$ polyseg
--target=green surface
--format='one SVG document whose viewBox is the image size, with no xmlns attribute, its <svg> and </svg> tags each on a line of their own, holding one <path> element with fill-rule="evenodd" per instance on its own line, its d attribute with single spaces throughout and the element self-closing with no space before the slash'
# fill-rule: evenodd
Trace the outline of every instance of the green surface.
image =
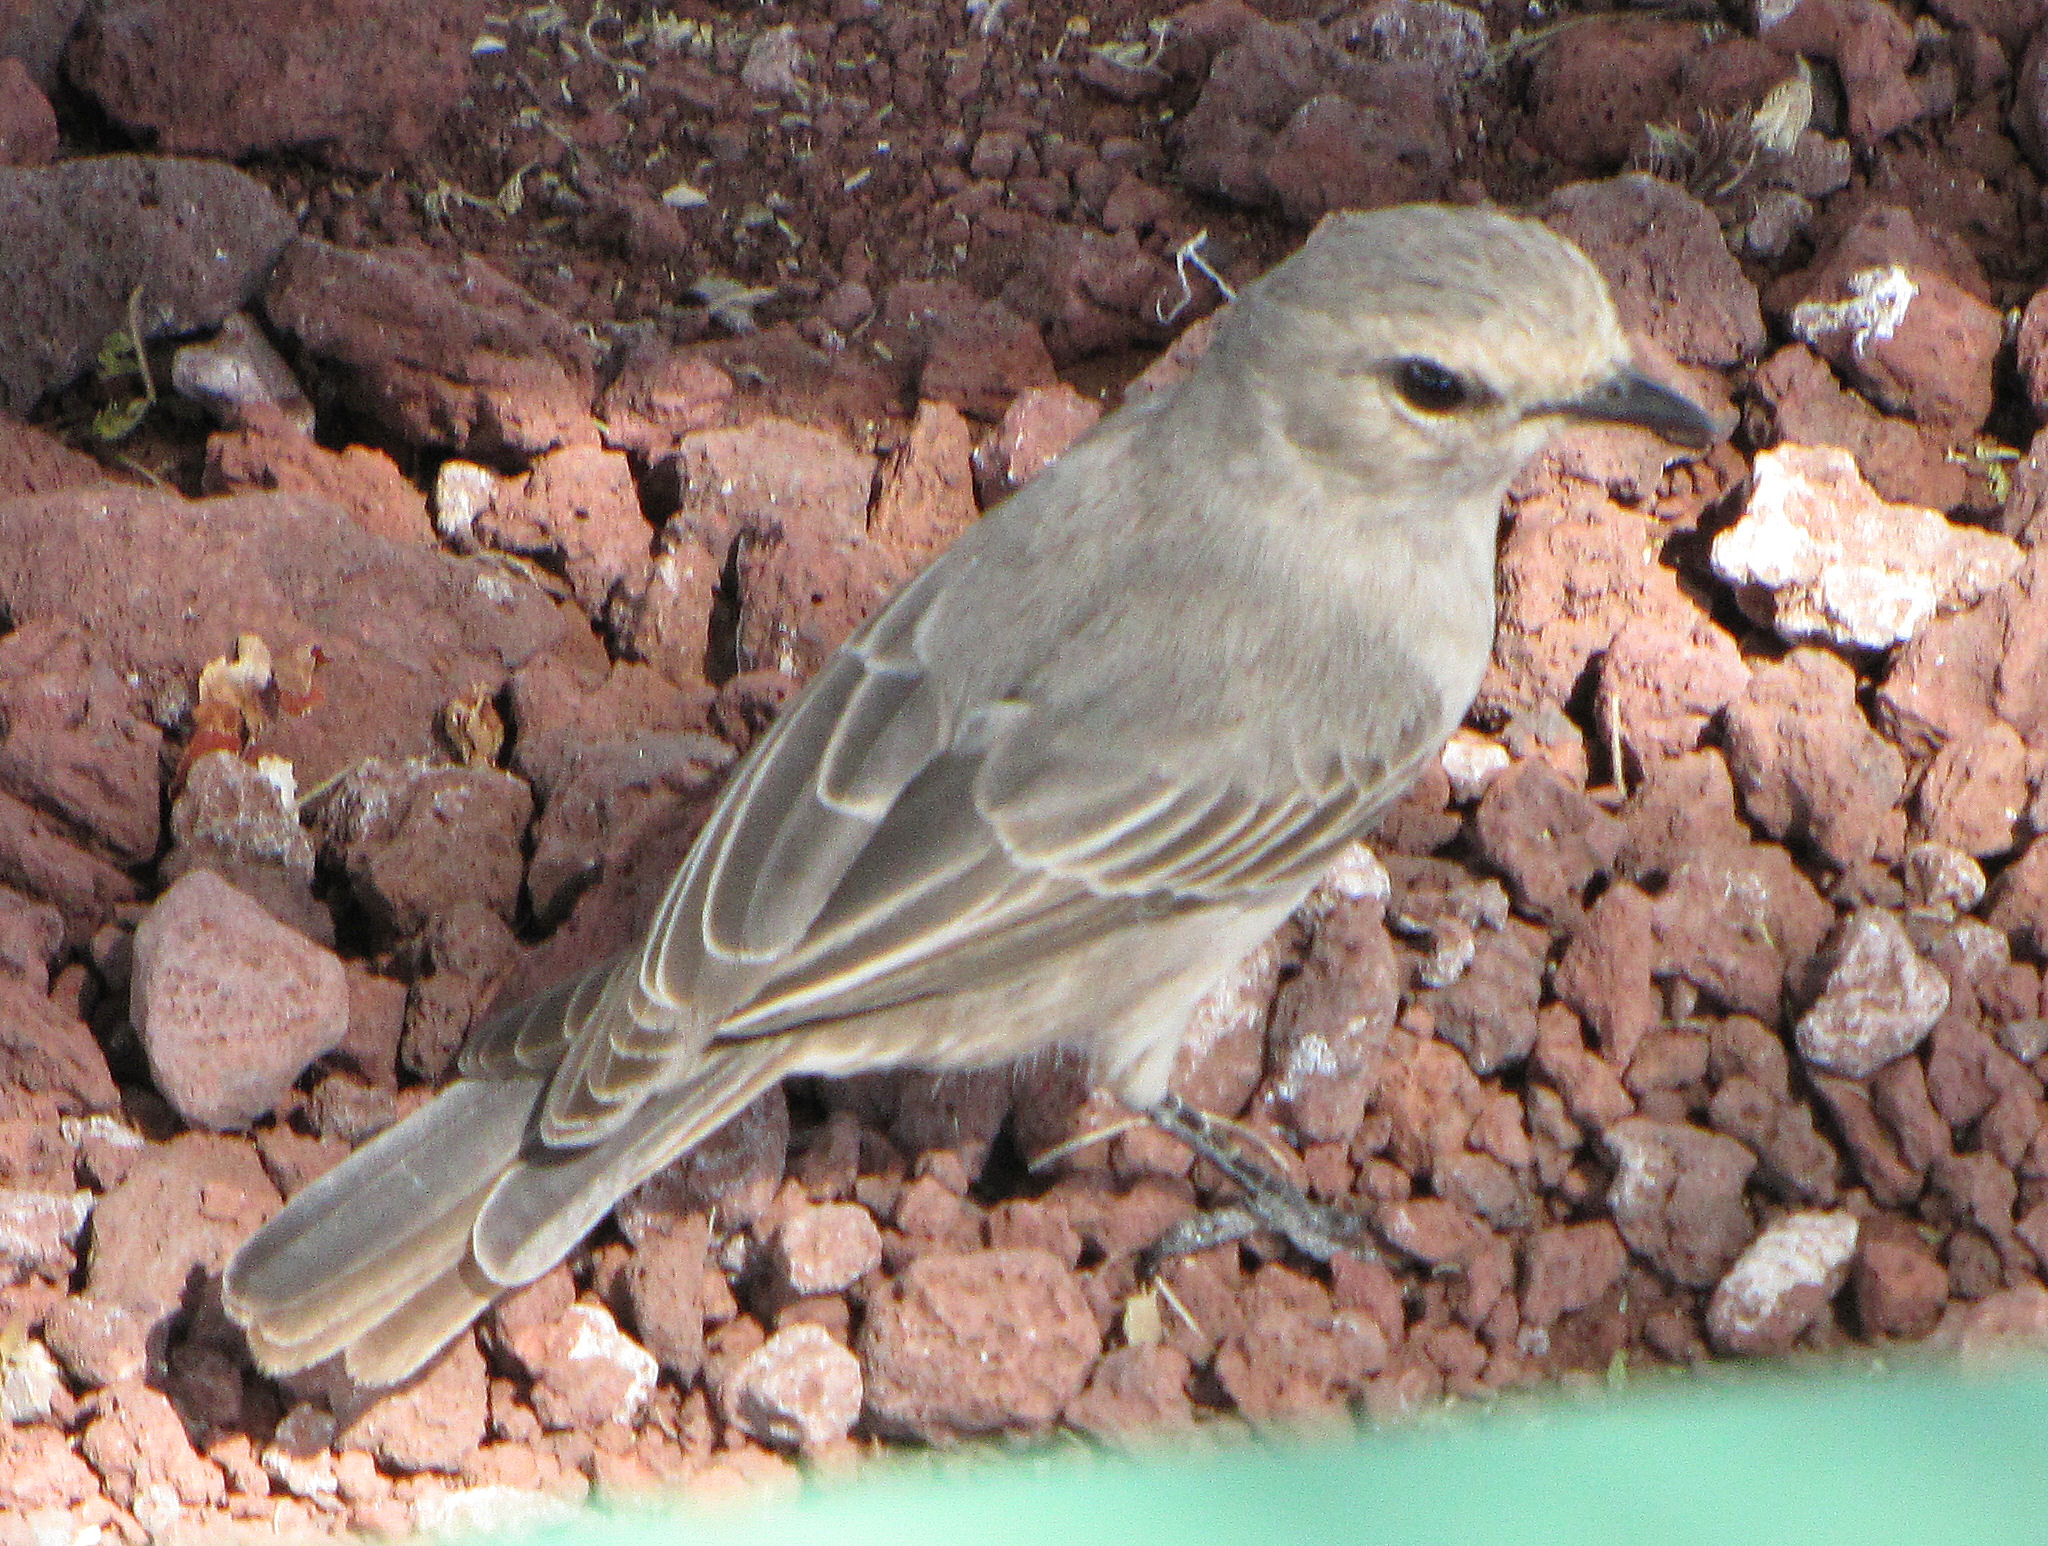
<svg viewBox="0 0 2048 1546">
<path fill-rule="evenodd" d="M 525 1537 L 534 1546 L 652 1546 L 655 1542 L 712 1541 L 721 1546 L 909 1546 L 930 1543 L 1137 1546 L 1189 1542 L 1303 1543 L 1703 1543 L 2048 1543 L 2048 1372 L 2032 1370 L 1995 1377 L 1805 1371 L 1766 1379 L 1701 1378 L 1595 1397 L 1565 1397 L 1336 1441 L 1255 1443 L 1123 1460 L 1071 1450 L 879 1465 L 853 1479 L 814 1483 L 797 1496 L 764 1506 L 583 1517 Z"/>
</svg>

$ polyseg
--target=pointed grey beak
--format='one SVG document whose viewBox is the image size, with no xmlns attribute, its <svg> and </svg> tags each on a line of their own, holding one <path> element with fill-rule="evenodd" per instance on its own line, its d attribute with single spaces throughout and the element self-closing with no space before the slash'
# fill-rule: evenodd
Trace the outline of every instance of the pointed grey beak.
<svg viewBox="0 0 2048 1546">
<path fill-rule="evenodd" d="M 1707 412 L 1685 397 L 1633 371 L 1624 369 L 1582 396 L 1556 406 L 1555 412 L 1586 421 L 1632 425 L 1651 431 L 1676 444 L 1692 450 L 1706 450 L 1726 433 Z"/>
</svg>

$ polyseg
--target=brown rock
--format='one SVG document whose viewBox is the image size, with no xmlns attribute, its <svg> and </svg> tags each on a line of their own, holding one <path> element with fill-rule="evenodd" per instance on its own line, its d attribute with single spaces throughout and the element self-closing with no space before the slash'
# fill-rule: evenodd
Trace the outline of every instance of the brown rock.
<svg viewBox="0 0 2048 1546">
<path fill-rule="evenodd" d="M 384 170 L 424 151 L 439 121 L 469 86 L 469 46 L 482 20 L 481 7 L 466 1 L 444 11 L 420 14 L 390 0 L 348 0 L 336 10 L 309 14 L 257 0 L 231 0 L 203 15 L 157 0 L 123 0 L 94 11 L 66 54 L 70 77 L 125 129 L 172 152 L 238 159 L 257 153 L 307 149 L 342 167 Z M 289 80 L 290 90 L 259 90 L 264 79 Z"/>
<path fill-rule="evenodd" d="M 1966 1363 L 1981 1366 L 2008 1362 L 2017 1357 L 2036 1353 L 2048 1338 L 2048 1288 L 2030 1281 L 1992 1294 L 1962 1313 L 1955 1331 L 1958 1356 Z"/>
<path fill-rule="evenodd" d="M 0 166 L 45 167 L 56 159 L 60 145 L 57 122 L 50 102 L 31 75 L 26 65 L 11 53 L 0 59 Z"/>
<path fill-rule="evenodd" d="M 1438 1197 L 1425 1197 L 1391 1203 L 1380 1210 L 1375 1220 L 1376 1231 L 1390 1244 L 1431 1269 L 1469 1267 L 1493 1242 L 1495 1237 L 1482 1220 L 1451 1201 Z"/>
<path fill-rule="evenodd" d="M 725 422 L 735 388 L 731 376 L 703 356 L 650 341 L 635 345 L 597 401 L 596 414 L 603 427 L 604 444 L 652 462 L 674 451 L 681 436 Z"/>
<path fill-rule="evenodd" d="M 425 971 L 407 988 L 401 1031 L 395 1050 L 406 1071 L 425 1079 L 438 1079 L 448 1072 L 476 1019 L 492 1004 L 495 988 L 517 958 L 517 939 L 499 915 L 482 902 L 462 898 L 431 918 L 424 931 Z"/>
<path fill-rule="evenodd" d="M 1101 1441 L 1139 1441 L 1192 1428 L 1196 1419 L 1185 1389 L 1192 1370 L 1187 1354 L 1165 1343 L 1119 1347 L 1105 1354 L 1097 1364 L 1084 1391 L 1063 1412 L 1064 1424 Z"/>
<path fill-rule="evenodd" d="M 47 391 L 66 384 L 88 368 L 106 339 L 127 324 L 127 300 L 138 284 L 147 284 L 146 335 L 152 338 L 212 328 L 247 301 L 292 234 L 292 219 L 260 183 L 228 165 L 118 154 L 74 159 L 45 170 L 0 166 L 0 292 L 12 298 L 0 328 L 0 409 L 21 417 Z"/>
<path fill-rule="evenodd" d="M 1478 932 L 1471 962 L 1454 984 L 1417 996 L 1434 1016 L 1436 1034 L 1464 1053 L 1474 1072 L 1485 1077 L 1525 1060 L 1537 1041 L 1537 1007 L 1540 996 L 1548 941 L 1538 929 L 1512 921 L 1504 929 Z"/>
<path fill-rule="evenodd" d="M 1336 1308 L 1321 1283 L 1273 1262 L 1261 1268 L 1251 1281 L 1243 1330 L 1226 1340 L 1215 1361 L 1215 1373 L 1242 1416 L 1256 1422 L 1290 1421 L 1333 1414 L 1386 1366 L 1387 1342 L 1376 1320 L 1367 1311 Z"/>
<path fill-rule="evenodd" d="M 522 868 L 521 839 L 532 812 L 532 795 L 523 780 L 490 768 L 435 767 L 417 760 L 399 764 L 371 758 L 354 769 L 330 795 L 321 812 L 322 849 L 343 865 L 357 897 L 386 936 L 405 939 L 463 900 L 481 901 L 509 922 L 515 914 Z"/>
<path fill-rule="evenodd" d="M 1709 723 L 1748 686 L 1751 674 L 1730 634 L 1707 616 L 1695 613 L 1690 619 L 1661 612 L 1623 623 L 1600 659 L 1597 703 L 1600 722 L 1615 727 L 1619 741 L 1640 766 L 1697 751 Z"/>
<path fill-rule="evenodd" d="M 12 975 L 39 994 L 48 990 L 50 971 L 65 943 L 64 918 L 55 908 L 0 885 L 0 971 Z"/>
<path fill-rule="evenodd" d="M 564 575 L 576 600 L 594 620 L 603 620 L 616 592 L 636 595 L 646 583 L 654 532 L 640 508 L 638 492 L 625 454 L 592 445 L 566 445 L 537 457 L 524 476 L 495 483 L 487 506 L 471 514 L 466 536 L 480 545 L 529 556 Z"/>
<path fill-rule="evenodd" d="M 905 576 L 902 561 L 861 534 L 786 525 L 742 533 L 738 543 L 739 620 L 738 653 L 742 671 L 776 670 L 803 680 L 813 673 L 861 623 L 891 595 Z"/>
<path fill-rule="evenodd" d="M 307 788 L 368 755 L 409 755 L 429 750 L 440 710 L 457 682 L 493 693 L 513 668 L 560 636 L 564 621 L 539 590 L 487 564 L 381 541 L 332 506 L 285 495 L 246 495 L 190 502 L 150 490 L 108 489 L 0 502 L 0 601 L 17 623 L 44 618 L 69 619 L 104 645 L 105 661 L 152 703 L 187 704 L 199 670 L 247 631 L 260 634 L 276 656 L 303 644 L 319 648 L 319 705 L 307 714 L 273 720 L 255 747 L 289 757 Z M 140 575 L 174 577 L 175 583 L 137 584 Z"/>
<path fill-rule="evenodd" d="M 1553 193 L 1540 208 L 1542 221 L 1579 245 L 1606 277 L 1625 328 L 1682 363 L 1723 368 L 1755 357 L 1766 341 L 1757 294 L 1729 250 L 1714 212 L 1671 182 L 1638 173 L 1600 182 L 1572 184 Z M 1617 28 L 1668 38 L 1665 24 L 1627 19 Z M 1619 66 L 1614 57 L 1601 57 L 1597 65 L 1605 91 L 1613 91 Z M 1544 61 L 1574 42 L 1567 36 L 1543 51 Z M 1583 49 L 1602 28 L 1597 24 L 1579 33 Z M 1583 164 L 1583 141 L 1578 154 L 1562 157 Z"/>
<path fill-rule="evenodd" d="M 1493 1154 L 1469 1152 L 1447 1156 L 1436 1165 L 1431 1176 L 1432 1189 L 1441 1197 L 1482 1218 L 1499 1231 L 1526 1228 L 1532 1211 L 1528 1192 L 1514 1169 Z"/>
<path fill-rule="evenodd" d="M 1588 914 L 1585 924 L 1575 932 L 1555 972 L 1554 989 L 1559 999 L 1580 1014 L 1594 1028 L 1604 1059 L 1615 1068 L 1627 1069 L 1638 1045 L 1656 1022 L 1661 1008 L 1651 974 L 1654 958 L 1653 903 L 1639 888 L 1618 882 L 1605 891 Z"/>
<path fill-rule="evenodd" d="M 52 1307 L 43 1323 L 43 1340 L 74 1382 L 88 1390 L 142 1379 L 148 1366 L 151 1317 L 123 1304 L 87 1296 L 69 1296 Z"/>
<path fill-rule="evenodd" d="M 642 593 L 617 607 L 612 617 L 613 637 L 621 654 L 629 660 L 647 662 L 674 686 L 694 694 L 702 691 L 709 672 L 713 611 L 720 580 L 719 566 L 693 533 L 671 524 L 657 537 Z"/>
<path fill-rule="evenodd" d="M 1400 1000 L 1401 976 L 1376 902 L 1366 901 L 1336 907 L 1318 926 L 1306 961 L 1273 1003 L 1271 1030 L 1267 1034 L 1267 1061 L 1273 1072 L 1268 1086 L 1297 1132 L 1308 1140 L 1348 1142 L 1364 1117 L 1368 1097 L 1381 1081 L 1388 1038 Z M 1213 1092 L 1221 1082 L 1213 1068 L 1204 1083 Z"/>
<path fill-rule="evenodd" d="M 870 1302 L 858 1345 L 867 1377 L 867 1420 L 881 1432 L 928 1442 L 1047 1427 L 1081 1391 L 1100 1349 L 1095 1319 L 1070 1274 L 1054 1259 L 1036 1251 L 987 1251 L 962 1253 L 936 1252 L 920 1256 Z"/>
<path fill-rule="evenodd" d="M 174 884 L 145 916 L 135 935 L 131 1014 L 158 1088 L 189 1123 L 218 1130 L 244 1127 L 271 1109 L 307 1065 L 339 1044 L 347 1028 L 348 1001 L 343 968 L 336 956 L 271 918 L 261 907 L 207 870 L 195 870 Z"/>
<path fill-rule="evenodd" d="M 1979 1028 L 1952 1014 L 1938 1023 L 1927 1047 L 1926 1079 L 1930 1102 L 1952 1129 L 1962 1129 L 1986 1114 L 2003 1092 L 2016 1089 L 2032 1098 L 2035 1081 L 2033 1075 Z"/>
<path fill-rule="evenodd" d="M 1468 1062 L 1454 1047 L 1433 1040 L 1410 1046 L 1399 1038 L 1391 1044 L 1388 1071 L 1380 1090 L 1376 1107 L 1391 1123 L 1387 1154 L 1400 1168 L 1412 1174 L 1428 1174 L 1437 1158 L 1461 1150 L 1484 1101 L 1483 1089 Z"/>
<path fill-rule="evenodd" d="M 195 1132 L 148 1148 L 96 1207 L 85 1290 L 101 1302 L 123 1304 L 154 1319 L 180 1307 L 195 1274 L 217 1275 L 236 1246 L 279 1209 L 280 1200 L 253 1146 L 245 1140 Z"/>
<path fill-rule="evenodd" d="M 1924 242 L 1909 212 L 1871 205 L 1823 260 L 1772 289 L 1772 305 L 1787 313 L 1792 333 L 1815 349 L 1880 406 L 1952 436 L 1968 436 L 1983 425 L 1993 404 L 1993 367 L 2003 341 L 2003 321 L 1996 310 L 1938 264 L 1917 259 Z M 1810 0 L 1815 7 L 1850 5 L 1898 26 L 1896 14 L 1870 0 Z"/>
<path fill-rule="evenodd" d="M 1852 1273 L 1853 1296 L 1859 1322 L 1866 1336 L 1917 1340 L 1933 1330 L 1948 1299 L 1949 1273 L 1936 1258 L 1910 1241 L 1867 1233 L 1858 1246 Z"/>
<path fill-rule="evenodd" d="M 155 855 L 160 829 L 158 782 L 162 732 L 141 717 L 132 691 L 81 631 L 53 620 L 17 626 L 0 645 L 0 788 L 59 819 L 75 834 L 121 864 L 135 864 Z"/>
<path fill-rule="evenodd" d="M 1591 882 L 1611 869 L 1624 841 L 1624 828 L 1538 757 L 1520 760 L 1490 783 L 1474 815 L 1473 829 L 1481 857 L 1508 879 L 1519 908 L 1554 927 L 1573 927 L 1582 916 L 1582 899 Z"/>
<path fill-rule="evenodd" d="M 1810 840 L 1833 865 L 1844 869 L 1878 854 L 1892 855 L 1903 847 L 1903 825 L 1892 813 L 1902 794 L 1906 769 L 1898 752 L 1868 727 L 1857 704 L 1854 670 L 1830 652 L 1805 647 L 1756 671 L 1746 692 L 1728 707 L 1724 719 L 1729 766 L 1749 817 L 1774 838 Z"/>
<path fill-rule="evenodd" d="M 777 1226 L 770 1242 L 773 1268 L 784 1290 L 797 1297 L 841 1292 L 881 1264 L 881 1237 L 868 1210 L 853 1203 L 803 1207 L 785 1217 Z"/>
<path fill-rule="evenodd" d="M 1475 717 L 1494 728 L 1521 714 L 1570 701 L 1591 659 L 1609 646 L 1623 625 L 1656 616 L 1685 631 L 1698 610 L 1660 560 L 1665 534 L 1647 512 L 1619 504 L 1602 487 L 1560 474 L 1555 460 L 1547 457 L 1527 471 L 1508 496 L 1514 517 L 1501 546 L 1498 579 L 1500 606 L 1495 654 L 1475 704 Z"/>
<path fill-rule="evenodd" d="M 1166 326 L 1160 321 L 1179 294 L 1173 264 L 1130 230 L 1112 233 L 1065 222 L 1024 208 L 991 209 L 974 223 L 965 278 L 978 292 L 991 293 L 1042 337 L 1044 356 L 1027 348 L 1015 364 L 1032 363 L 1032 375 L 1006 371 L 1001 398 L 973 416 L 993 420 L 1015 390 L 1050 383 L 1052 377 L 1038 372 L 1036 360 L 1045 357 L 1067 364 L 1092 354 L 1162 340 Z M 920 379 L 920 395 L 959 402 L 960 390 L 932 369 L 944 357 L 935 351 Z M 986 381 L 993 356 L 977 357 L 972 339 L 961 340 L 960 361 L 971 381 Z"/>
<path fill-rule="evenodd" d="M 1873 1109 L 1864 1086 L 1846 1079 L 1817 1077 L 1813 1085 L 1826 1102 L 1862 1182 L 1882 1206 L 1898 1206 L 1919 1196 L 1923 1183 L 1923 1172 L 1908 1163 Z"/>
<path fill-rule="evenodd" d="M 1933 619 L 1894 656 L 1893 669 L 1879 691 L 1877 708 L 1890 736 L 1912 757 L 1932 756 L 1944 740 L 1997 718 L 2011 725 L 2030 745 L 2048 744 L 2048 567 L 2048 554 L 2029 549 L 2015 577 L 1976 605 L 1949 617 Z"/>
<path fill-rule="evenodd" d="M 1317 94 L 1300 105 L 1277 136 L 1261 170 L 1266 187 L 1286 218 L 1305 223 L 1336 209 L 1361 208 L 1433 198 L 1442 194 L 1455 164 L 1451 136 L 1444 124 L 1442 102 L 1425 73 L 1389 64 L 1372 72 L 1359 85 L 1360 101 L 1333 93 Z M 1201 100 L 1182 129 L 1189 137 L 1197 132 Z"/>
<path fill-rule="evenodd" d="M 1635 1113 L 1636 1107 L 1614 1066 L 1585 1046 L 1578 1019 L 1562 1005 L 1552 1005 L 1539 1012 L 1535 1064 L 1557 1089 L 1574 1120 L 1595 1131 L 1604 1131 Z"/>
<path fill-rule="evenodd" d="M 2005 868 L 1991 887 L 1987 922 L 2006 933 L 2016 946 L 2022 946 L 2038 954 L 2048 954 L 2048 838 L 2035 837 L 2022 852 L 2018 860 Z"/>
<path fill-rule="evenodd" d="M 86 1025 L 13 975 L 0 974 L 0 1087 L 48 1098 L 62 1114 L 71 1115 L 116 1111 L 120 1105 L 120 1094 L 108 1071 L 105 1055 Z"/>
<path fill-rule="evenodd" d="M 976 482 L 983 506 L 992 506 L 1025 484 L 1097 423 L 1103 414 L 1102 405 L 1063 382 L 1029 387 L 1012 398 L 998 425 L 973 453 Z"/>
<path fill-rule="evenodd" d="M 1711 749 L 1650 764 L 1620 812 L 1627 835 L 1616 862 L 1617 873 L 1639 883 L 1661 882 L 1697 853 L 1747 846 L 1751 833 L 1736 812 L 1733 782 L 1721 752 Z"/>
<path fill-rule="evenodd" d="M 658 1370 L 654 1356 L 624 1335 L 608 1310 L 590 1302 L 573 1302 L 557 1310 L 561 1284 L 547 1278 L 501 1304 L 495 1312 L 499 1346 L 533 1382 L 530 1400 L 536 1416 L 546 1430 L 590 1429 L 609 1422 L 634 1424 L 653 1393 Z M 522 1295 L 536 1296 L 522 1305 Z"/>
<path fill-rule="evenodd" d="M 693 732 L 645 734 L 578 746 L 553 773 L 539 820 L 534 825 L 526 878 L 529 899 L 536 917 L 551 921 L 565 915 L 578 896 L 624 864 L 648 823 L 683 824 L 693 831 L 707 814 L 730 766 L 733 749 L 712 737 Z M 693 717 L 693 700 L 677 703 L 677 718 Z"/>
<path fill-rule="evenodd" d="M 884 464 L 867 528 L 868 536 L 911 563 L 921 565 L 943 551 L 979 515 L 974 489 L 972 432 L 959 410 L 943 402 L 921 402 L 909 435 Z"/>
<path fill-rule="evenodd" d="M 407 443 L 445 448 L 474 457 L 530 456 L 560 445 L 597 439 L 589 411 L 595 388 L 594 350 L 569 322 L 479 260 L 470 257 L 451 265 L 409 248 L 355 253 L 302 236 L 283 252 L 264 295 L 264 309 L 272 325 L 332 372 L 348 405 Z"/>
<path fill-rule="evenodd" d="M 211 871 L 317 944 L 332 945 L 332 918 L 312 895 L 315 856 L 311 839 L 300 824 L 295 780 L 275 765 L 260 769 L 226 750 L 205 754 L 189 767 L 171 810 L 172 851 L 159 863 L 159 878 L 168 884 L 197 869 Z"/>
<path fill-rule="evenodd" d="M 637 1245 L 623 1282 L 635 1332 L 665 1372 L 686 1388 L 702 1366 L 704 1351 L 704 1289 L 709 1232 L 703 1215 L 693 1215 L 680 1221 L 674 1228 L 646 1233 Z"/>
<path fill-rule="evenodd" d="M 1915 40 L 1909 27 L 1893 10 L 1875 0 L 1803 0 L 1758 32 L 1764 42 L 1788 56 L 1814 54 L 1834 62 L 1844 87 L 1848 137 L 1860 149 L 1868 149 L 1917 117 L 1922 112 L 1922 101 L 1905 74 L 1915 59 Z"/>
<path fill-rule="evenodd" d="M 1524 1323 L 1547 1328 L 1563 1315 L 1595 1305 L 1620 1281 L 1627 1264 L 1627 1250 L 1614 1224 L 1604 1221 L 1544 1228 L 1525 1237 L 1522 1246 L 1521 1310 Z"/>
<path fill-rule="evenodd" d="M 399 1472 L 459 1472 L 472 1452 L 484 1441 L 487 1415 L 486 1368 L 474 1336 L 465 1331 L 429 1365 L 423 1375 L 381 1396 L 338 1433 L 336 1446 L 370 1451 L 387 1468 Z"/>
<path fill-rule="evenodd" d="M 980 420 L 998 419 L 1014 395 L 1027 388 L 1054 384 L 1057 371 L 1039 328 L 1002 301 L 986 301 L 957 281 L 907 281 L 891 287 L 882 299 L 879 329 L 902 340 L 907 361 L 916 368 L 919 398 L 948 404 Z"/>
<path fill-rule="evenodd" d="M 78 487 L 90 487 L 110 481 L 110 475 L 91 457 L 75 451 L 55 437 L 0 412 L 0 500 Z"/>
<path fill-rule="evenodd" d="M 355 444 L 332 452 L 302 434 L 251 425 L 214 434 L 208 438 L 202 488 L 208 494 L 276 491 L 323 499 L 341 507 L 368 532 L 397 543 L 429 544 L 434 534 L 424 498 L 386 453 Z"/>
<path fill-rule="evenodd" d="M 1547 153 L 1573 166 L 1603 172 L 1616 169 L 1634 149 L 1645 125 L 1667 121 L 1673 115 L 1684 63 L 1700 46 L 1696 34 L 1681 25 L 1645 17 L 1614 16 L 1570 30 L 1537 54 L 1528 90 L 1532 111 L 1531 136 Z"/>
<path fill-rule="evenodd" d="M 1654 905 L 1652 923 L 1657 949 L 1657 973 L 1683 976 L 1727 1008 L 1775 1023 L 1787 972 L 1802 971 L 1834 921 L 1833 912 L 1781 848 L 1753 845 L 1707 853 L 1682 863 Z"/>
<path fill-rule="evenodd" d="M 1777 441 L 1845 450 L 1877 493 L 1888 501 L 1949 511 L 1964 502 L 1969 478 L 1964 467 L 1948 459 L 1942 437 L 1907 420 L 1885 415 L 1865 399 L 1844 389 L 1825 362 L 1802 344 L 1792 343 L 1776 351 L 1758 368 L 1753 382 Z"/>
<path fill-rule="evenodd" d="M 1609 1127 L 1604 1137 L 1618 1167 L 1608 1198 L 1616 1226 L 1633 1251 L 1677 1284 L 1702 1288 L 1718 1281 L 1756 1232 L 1744 1200 L 1744 1186 L 1757 1161 L 1753 1153 L 1734 1140 L 1684 1124 L 1632 1118 Z"/>
<path fill-rule="evenodd" d="M 226 1501 L 226 1484 L 219 1468 L 196 1451 L 168 1397 L 138 1382 L 110 1387 L 100 1395 L 98 1413 L 79 1440 L 79 1451 L 100 1476 L 111 1499 L 127 1508 L 152 1502 L 151 1494 L 161 1487 L 185 1507 L 220 1506 Z"/>
<path fill-rule="evenodd" d="M 716 564 L 723 564 L 737 532 L 793 528 L 840 533 L 864 533 L 875 472 L 874 459 L 854 449 L 839 435 L 771 416 L 737 428 L 713 428 L 684 435 L 673 454 L 660 459 L 649 469 L 648 494 L 652 513 L 673 510 L 671 520 L 697 535 Z"/>
<path fill-rule="evenodd" d="M 2004 854 L 2017 843 L 2016 824 L 2028 801 L 2028 750 L 2016 730 L 1996 720 L 1965 732 L 1944 745 L 1922 776 L 1914 796 L 1917 825 L 1924 840 L 1982 858 Z"/>
</svg>

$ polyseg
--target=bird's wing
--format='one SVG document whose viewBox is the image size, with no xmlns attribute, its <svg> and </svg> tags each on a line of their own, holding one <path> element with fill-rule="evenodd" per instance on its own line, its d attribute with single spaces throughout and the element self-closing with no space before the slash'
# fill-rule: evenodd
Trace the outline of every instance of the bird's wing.
<svg viewBox="0 0 2048 1546">
<path fill-rule="evenodd" d="M 1029 685 L 1038 662 L 1018 662 L 1016 690 L 970 706 L 943 654 L 991 577 L 960 574 L 979 560 L 964 542 L 906 589 L 824 667 L 742 765 L 663 901 L 636 963 L 574 993 L 581 1028 L 536 1015 L 516 1039 L 519 1065 L 561 1058 L 538 1128 L 546 1142 L 577 1145 L 600 1137 L 685 1059 L 715 1040 L 734 1041 L 994 981 L 1066 946 L 1173 912 L 1302 885 L 1390 794 L 1385 767 L 1351 768 L 1334 754 L 1236 757 L 1237 743 L 1257 744 L 1252 727 L 1219 726 L 1195 704 L 1165 745 L 1076 730 L 1071 702 L 1040 708 Z M 1143 684 L 1104 683 L 1103 700 L 1125 700 Z"/>
<path fill-rule="evenodd" d="M 1072 946 L 1181 911 L 1274 896 L 1307 883 L 1373 811 L 1368 790 L 1348 777 L 1304 778 L 1289 789 L 1253 791 L 1222 779 L 1182 784 L 1166 772 L 1114 765 L 1079 766 L 999 750 L 936 758 L 909 787 L 844 874 L 798 945 L 751 1001 L 717 1028 L 719 1040 L 757 1036 L 1001 981 Z"/>
</svg>

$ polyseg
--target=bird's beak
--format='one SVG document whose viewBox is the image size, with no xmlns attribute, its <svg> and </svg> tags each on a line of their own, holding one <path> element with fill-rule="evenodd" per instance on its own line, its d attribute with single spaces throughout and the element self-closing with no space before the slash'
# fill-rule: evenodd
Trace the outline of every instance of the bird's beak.
<svg viewBox="0 0 2048 1546">
<path fill-rule="evenodd" d="M 1726 434 L 1707 412 L 1687 398 L 1633 371 L 1624 368 L 1596 387 L 1574 399 L 1558 405 L 1555 411 L 1565 416 L 1591 422 L 1625 424 L 1643 428 L 1689 450 L 1706 450 Z"/>
</svg>

